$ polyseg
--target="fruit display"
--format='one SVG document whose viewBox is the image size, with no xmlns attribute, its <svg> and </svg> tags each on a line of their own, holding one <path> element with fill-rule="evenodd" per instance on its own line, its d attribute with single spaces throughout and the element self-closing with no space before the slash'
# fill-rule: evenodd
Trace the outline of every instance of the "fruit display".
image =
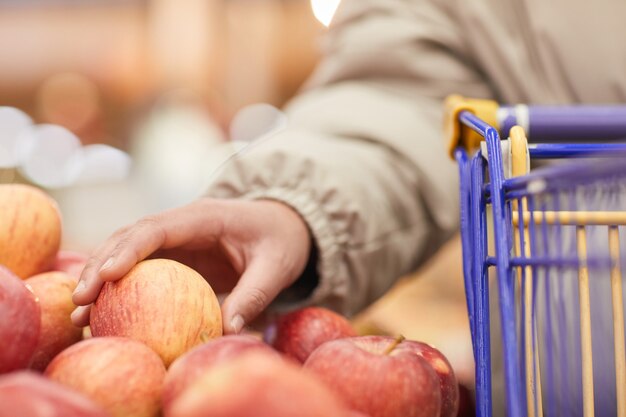
<svg viewBox="0 0 626 417">
<path fill-rule="evenodd" d="M 75 307 L 70 298 L 88 258 L 83 253 L 59 251 L 61 219 L 53 201 L 39 190 L 26 186 L 0 186 L 0 416 L 51 417 L 159 417 L 247 417 L 457 417 L 461 400 L 457 380 L 446 357 L 429 344 L 385 336 L 359 336 L 346 317 L 321 307 L 306 307 L 279 316 L 259 334 L 222 335 L 222 314 L 217 295 L 202 275 L 187 266 L 169 259 L 152 259 L 139 262 L 120 281 L 106 282 L 91 309 L 89 327 L 74 327 L 69 317 Z M 463 391 L 463 405 L 471 393 Z"/>
</svg>

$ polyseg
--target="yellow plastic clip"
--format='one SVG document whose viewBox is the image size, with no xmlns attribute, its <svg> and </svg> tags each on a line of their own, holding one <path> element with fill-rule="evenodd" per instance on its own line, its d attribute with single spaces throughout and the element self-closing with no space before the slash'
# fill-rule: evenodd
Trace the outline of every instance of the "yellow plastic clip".
<svg viewBox="0 0 626 417">
<path fill-rule="evenodd" d="M 461 111 L 468 111 L 474 114 L 487 123 L 497 129 L 499 128 L 497 121 L 497 111 L 499 107 L 496 101 L 484 99 L 472 99 L 463 97 L 459 95 L 449 95 L 445 101 L 444 132 L 448 139 L 450 156 L 453 157 L 455 149 L 459 146 L 463 146 L 469 151 L 477 149 L 483 139 L 481 135 L 460 123 L 458 116 Z"/>
</svg>

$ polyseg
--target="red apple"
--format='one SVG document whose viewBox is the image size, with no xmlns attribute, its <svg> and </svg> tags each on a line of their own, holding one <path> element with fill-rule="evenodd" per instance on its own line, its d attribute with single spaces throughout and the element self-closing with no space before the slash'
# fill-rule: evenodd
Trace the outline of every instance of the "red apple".
<svg viewBox="0 0 626 417">
<path fill-rule="evenodd" d="M 44 192 L 32 186 L 15 184 L 2 184 L 0 188 L 0 264 L 5 265 L 19 277 L 23 279 L 48 270 L 51 268 L 61 243 L 61 218 L 56 203 Z"/>
<path fill-rule="evenodd" d="M 220 364 L 210 369 L 200 378 L 194 382 L 172 403 L 172 407 L 165 411 L 165 417 L 240 417 L 244 416 L 265 417 L 327 417 L 348 415 L 347 410 L 337 397 L 312 375 L 302 371 L 299 367 L 289 362 L 261 352 L 249 352 L 231 361 Z"/>
<path fill-rule="evenodd" d="M 28 286 L 8 269 L 0 265 L 0 339 L 1 343 L 0 352 L 0 374 L 9 372 L 27 367 L 36 348 L 40 332 L 41 320 L 40 306 L 35 295 Z"/>
<path fill-rule="evenodd" d="M 60 271 L 66 273 L 78 281 L 87 261 L 88 257 L 82 253 L 70 251 L 59 251 L 52 266 L 52 271 Z"/>
<path fill-rule="evenodd" d="M 457 380 L 453 369 L 445 356 L 437 349 L 425 343 L 407 340 L 402 343 L 406 349 L 411 348 L 413 352 L 424 359 L 436 372 L 439 378 L 442 402 L 440 417 L 457 417 L 459 406 L 459 389 Z"/>
<path fill-rule="evenodd" d="M 144 344 L 127 338 L 113 337 L 100 337 L 82 341 L 68 348 L 55 357 L 45 371 L 45 375 L 51 379 L 82 393 L 104 408 L 114 417 L 157 417 L 160 411 L 160 397 L 166 370 L 159 356 Z"/>
<path fill-rule="evenodd" d="M 327 309 L 318 307 L 309 307 L 294 311 L 278 318 L 276 322 L 268 326 L 264 334 L 264 340 L 277 350 L 301 363 L 305 362 L 309 355 L 320 345 L 328 341 L 358 335 L 348 320 L 342 316 Z"/>
<path fill-rule="evenodd" d="M 211 368 L 240 356 L 245 353 L 254 351 L 264 353 L 272 356 L 281 357 L 278 353 L 266 344 L 252 336 L 242 335 L 230 335 L 215 339 L 196 347 L 174 361 L 169 368 L 165 379 L 162 398 L 163 409 L 168 409 L 173 401 L 191 384 Z"/>
<path fill-rule="evenodd" d="M 196 271 L 176 261 L 164 259 L 154 259 L 140 262 L 124 277 L 118 281 L 105 283 L 91 311 L 90 328 L 93 336 L 122 336 L 131 338 L 145 343 L 159 354 L 167 367 L 179 356 L 199 344 L 205 339 L 211 339 L 222 335 L 222 320 L 219 302 L 211 287 Z"/>
<path fill-rule="evenodd" d="M 27 371 L 19 371 L 0 377 L 0 417 L 110 417 L 107 413 L 84 396 L 74 391 L 33 372 Z"/>
<path fill-rule="evenodd" d="M 303 366 L 316 374 L 353 409 L 366 413 L 373 417 L 439 417 L 441 405 L 441 394 L 437 374 L 424 359 L 415 354 L 412 347 L 398 339 L 382 336 L 364 336 L 331 341 L 322 345 L 311 354 Z"/>
<path fill-rule="evenodd" d="M 36 349 L 30 364 L 30 368 L 43 371 L 51 360 L 61 351 L 82 339 L 82 328 L 74 326 L 69 316 L 75 307 L 72 301 L 72 293 L 76 285 L 76 280 L 63 272 L 48 272 L 40 274 L 23 281 L 31 287 L 34 293 L 39 299 L 41 311 L 41 328 Z"/>
</svg>

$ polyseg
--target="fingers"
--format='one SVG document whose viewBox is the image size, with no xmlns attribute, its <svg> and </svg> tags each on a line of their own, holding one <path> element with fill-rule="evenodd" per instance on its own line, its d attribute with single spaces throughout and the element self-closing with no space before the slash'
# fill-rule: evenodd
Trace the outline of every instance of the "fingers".
<svg viewBox="0 0 626 417">
<path fill-rule="evenodd" d="M 148 217 L 138 222 L 122 236 L 119 239 L 111 252 L 106 255 L 107 259 L 98 272 L 100 278 L 104 281 L 114 281 L 122 277 L 135 265 L 146 258 L 156 250 L 163 246 L 167 237 L 168 220 L 160 220 L 156 218 Z"/>
<path fill-rule="evenodd" d="M 89 324 L 90 313 L 92 305 L 91 304 L 77 307 L 71 314 L 71 319 L 73 324 L 78 327 L 83 327 Z"/>
<path fill-rule="evenodd" d="M 116 233 L 90 256 L 86 263 L 72 297 L 72 301 L 77 305 L 87 305 L 94 301 L 102 288 L 103 282 L 99 275 L 99 272 L 108 259 L 107 254 L 116 246 L 118 236 L 122 235 L 127 229 L 122 229 Z"/>
<path fill-rule="evenodd" d="M 73 296 L 74 303 L 78 305 L 86 305 L 95 301 L 105 281 L 114 281 L 124 276 L 135 265 L 157 250 L 162 248 L 175 247 L 188 244 L 197 244 L 199 239 L 206 246 L 215 241 L 222 230 L 220 221 L 210 214 L 211 204 L 201 200 L 193 204 L 151 216 L 147 216 L 136 223 L 117 232 L 95 252 L 88 261 Z"/>
<path fill-rule="evenodd" d="M 105 281 L 114 281 L 125 275 L 132 267 L 145 258 L 161 246 L 165 239 L 163 230 L 157 221 L 142 220 L 130 229 L 111 238 L 91 257 L 82 273 L 81 278 L 73 294 L 73 302 L 78 305 L 85 305 L 95 301 Z"/>
<path fill-rule="evenodd" d="M 274 299 L 280 292 L 291 283 L 292 278 L 281 272 L 280 263 L 267 257 L 256 257 L 248 267 L 231 293 L 224 301 L 222 306 L 223 314 L 223 325 L 225 333 L 232 334 L 240 333 L 244 326 L 256 318 Z"/>
</svg>

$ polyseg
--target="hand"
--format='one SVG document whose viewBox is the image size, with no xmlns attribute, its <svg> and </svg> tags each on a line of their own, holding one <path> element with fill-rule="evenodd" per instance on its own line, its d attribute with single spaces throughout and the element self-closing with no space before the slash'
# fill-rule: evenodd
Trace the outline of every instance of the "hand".
<svg viewBox="0 0 626 417">
<path fill-rule="evenodd" d="M 94 252 L 88 260 L 73 296 L 74 303 L 80 306 L 72 314 L 72 321 L 80 327 L 88 324 L 91 304 L 95 301 L 104 283 L 120 279 L 137 263 L 149 257 L 163 257 L 177 260 L 193 268 L 206 278 L 217 294 L 231 291 L 222 304 L 224 333 L 237 333 L 267 307 L 280 291 L 291 285 L 303 272 L 307 262 L 311 245 L 308 229 L 302 218 L 290 207 L 280 202 L 267 200 L 248 201 L 240 200 L 223 200 L 204 198 L 185 206 L 143 218 L 133 225 L 118 230 Z"/>
</svg>

